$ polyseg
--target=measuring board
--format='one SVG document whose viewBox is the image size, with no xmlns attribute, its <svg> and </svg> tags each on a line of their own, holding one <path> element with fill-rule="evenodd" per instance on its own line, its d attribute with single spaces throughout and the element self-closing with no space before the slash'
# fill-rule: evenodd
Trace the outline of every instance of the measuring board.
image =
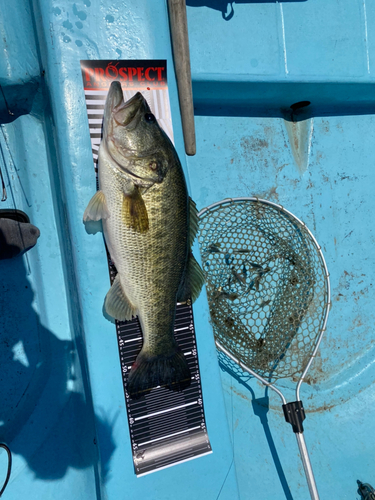
<svg viewBox="0 0 375 500">
<path fill-rule="evenodd" d="M 137 476 L 144 475 L 159 469 L 189 460 L 212 452 L 207 433 L 204 414 L 192 308 L 190 303 L 177 304 L 174 333 L 176 340 L 187 360 L 192 376 L 191 386 L 181 392 L 174 392 L 161 387 L 155 388 L 148 394 L 138 400 L 131 400 L 126 390 L 128 373 L 142 346 L 142 334 L 138 318 L 124 322 L 116 321 L 116 326 L 121 366 L 135 470 Z M 110 274 L 112 283 L 117 275 L 114 265 L 110 263 Z"/>
<path fill-rule="evenodd" d="M 174 392 L 161 387 L 155 388 L 148 394 L 137 400 L 131 400 L 126 390 L 127 380 L 130 369 L 142 347 L 142 334 L 138 319 L 122 322 L 116 320 L 116 327 L 122 376 L 130 434 L 135 473 L 137 477 L 208 454 L 212 452 L 207 432 L 204 413 L 192 308 L 190 301 L 177 305 L 174 331 L 176 340 L 187 360 L 192 376 L 191 385 L 182 392 Z M 173 141 L 173 132 L 170 114 L 168 90 L 166 86 L 166 61 L 116 61 L 116 67 L 111 61 L 81 61 L 83 79 L 94 163 L 97 167 L 97 156 L 101 138 L 101 131 L 106 94 L 113 79 L 113 67 L 119 75 L 122 69 L 137 71 L 133 74 L 134 88 L 129 88 L 122 82 L 125 100 L 140 90 L 136 78 L 140 67 L 144 76 L 149 68 L 154 71 L 147 73 L 157 75 L 164 79 L 161 88 L 155 87 L 148 81 L 145 90 L 145 95 L 156 118 Z M 108 256 L 111 285 L 117 273 L 116 268 Z M 87 88 L 88 81 L 97 88 Z M 108 67 L 112 73 L 105 78 Z"/>
</svg>

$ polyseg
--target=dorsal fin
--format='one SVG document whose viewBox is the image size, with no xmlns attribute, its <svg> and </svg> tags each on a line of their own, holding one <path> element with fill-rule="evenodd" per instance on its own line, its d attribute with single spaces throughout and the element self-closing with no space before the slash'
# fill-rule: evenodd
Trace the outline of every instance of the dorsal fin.
<svg viewBox="0 0 375 500">
<path fill-rule="evenodd" d="M 203 271 L 194 257 L 192 253 L 190 253 L 188 259 L 185 275 L 184 279 L 181 285 L 176 299 L 180 302 L 184 302 L 191 297 L 193 303 L 198 297 L 201 291 L 201 289 L 204 283 L 204 278 Z"/>
<path fill-rule="evenodd" d="M 191 248 L 197 234 L 198 230 L 198 213 L 195 202 L 189 197 L 189 248 Z"/>
</svg>

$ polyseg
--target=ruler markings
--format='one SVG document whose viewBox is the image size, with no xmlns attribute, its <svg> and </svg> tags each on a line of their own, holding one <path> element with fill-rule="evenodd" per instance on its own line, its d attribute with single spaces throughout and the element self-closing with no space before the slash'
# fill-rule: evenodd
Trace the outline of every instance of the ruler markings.
<svg viewBox="0 0 375 500">
<path fill-rule="evenodd" d="M 92 109 L 92 106 L 95 105 L 101 105 L 104 111 L 105 101 L 106 100 L 100 99 L 99 99 L 95 96 L 91 96 L 93 97 L 86 101 L 87 103 L 87 107 Z"/>
<path fill-rule="evenodd" d="M 122 342 L 127 343 L 137 341 L 142 340 L 142 337 L 138 337 L 130 339 L 129 339 Z"/>
<path fill-rule="evenodd" d="M 178 432 L 185 431 L 191 427 L 196 425 L 196 422 L 189 422 L 188 419 L 183 419 L 177 423 L 179 424 L 173 425 L 172 426 L 170 422 L 169 425 L 155 425 L 151 426 L 147 425 L 144 427 L 134 428 L 136 433 L 137 438 L 136 443 L 139 447 L 142 446 L 138 444 L 139 441 L 143 441 L 147 438 L 148 440 L 156 438 L 164 438 L 174 432 Z"/>
<path fill-rule="evenodd" d="M 176 403 L 180 403 L 197 401 L 197 397 L 196 390 L 192 390 L 190 386 L 184 395 L 184 398 L 173 398 L 177 393 L 172 393 L 171 397 L 168 398 L 165 394 L 167 392 L 163 389 L 158 389 L 154 390 L 154 394 L 159 392 L 159 395 L 155 394 L 151 401 L 147 405 L 149 410 L 154 413 L 154 408 L 164 409 L 176 407 Z M 144 402 L 142 401 L 138 403 L 136 402 L 132 405 L 133 413 L 134 418 L 138 410 L 143 411 Z"/>
<path fill-rule="evenodd" d="M 148 403 L 147 407 L 150 413 L 154 414 L 158 410 L 169 410 L 171 411 L 176 408 L 177 405 L 182 406 L 187 403 L 193 403 L 199 400 L 200 398 L 197 399 L 197 395 L 195 394 L 187 398 L 174 400 L 173 399 L 169 399 L 165 402 L 162 397 L 156 400 L 152 399 L 152 404 Z M 144 411 L 143 401 L 136 406 L 132 406 L 132 415 L 134 420 L 138 417 L 142 415 Z M 154 392 L 160 391 L 161 393 L 166 391 L 162 388 L 158 389 L 155 389 Z"/>
<path fill-rule="evenodd" d="M 187 407 L 194 404 L 198 404 L 196 400 L 195 402 L 193 402 L 183 405 L 168 409 L 157 412 L 139 417 L 138 417 L 134 419 L 135 421 L 140 420 L 145 418 L 149 418 L 154 416 L 157 415 L 172 411 L 177 410 L 177 409 Z"/>
<path fill-rule="evenodd" d="M 167 429 L 166 433 L 172 432 L 169 429 L 173 429 L 175 425 L 177 430 L 180 430 L 179 426 L 184 422 L 190 427 L 198 424 L 200 420 L 201 409 L 196 407 L 195 407 L 193 411 L 185 412 L 181 411 L 175 414 L 176 419 L 173 422 L 166 420 L 159 416 L 159 418 L 145 421 L 147 422 L 137 420 L 139 421 L 134 422 L 133 427 L 133 432 L 138 434 L 138 432 L 144 432 L 146 424 L 148 426 L 151 432 L 159 430 L 163 428 Z"/>
<path fill-rule="evenodd" d="M 178 332 L 180 331 L 187 330 L 191 327 L 188 326 L 187 327 L 179 328 L 180 329 L 175 329 L 174 332 Z"/>
<path fill-rule="evenodd" d="M 103 111 L 103 115 L 104 113 L 104 106 L 102 105 L 93 104 L 89 103 L 91 104 L 87 104 L 87 109 L 90 110 L 94 110 L 99 111 L 99 110 Z"/>
<path fill-rule="evenodd" d="M 88 116 L 91 118 L 95 118 L 93 117 L 103 120 L 104 109 L 104 106 L 102 110 L 103 112 L 101 114 L 100 112 L 101 110 L 96 108 L 97 109 L 89 109 L 87 110 Z"/>
<path fill-rule="evenodd" d="M 145 441 L 152 441 L 158 439 L 163 439 L 170 435 L 178 432 L 179 433 L 187 432 L 187 430 L 196 427 L 201 429 L 199 422 L 200 421 L 194 420 L 183 419 L 178 425 L 151 426 L 153 427 L 148 428 L 148 433 L 144 428 L 136 429 L 134 436 L 136 436 L 135 443 L 140 447 L 142 446 L 137 443 Z"/>
<path fill-rule="evenodd" d="M 166 421 L 164 417 L 164 413 L 161 413 L 161 418 L 159 415 L 159 419 L 154 416 L 152 422 L 149 417 L 148 423 L 153 426 L 153 422 L 157 422 L 161 419 L 162 422 Z M 155 409 L 163 407 L 162 405 L 162 401 L 161 400 L 159 405 L 148 406 L 150 413 L 156 413 Z M 133 414 L 133 418 L 135 423 L 139 423 L 140 421 L 136 419 L 143 414 L 139 411 L 134 411 Z M 166 413 L 169 411 L 173 411 L 175 408 L 169 406 L 166 409 L 164 405 L 164 409 L 168 411 Z M 187 406 L 183 405 L 181 405 L 186 410 L 183 412 L 184 416 L 187 411 Z M 188 404 L 192 403 L 191 406 L 197 402 L 195 401 L 189 401 Z M 176 415 L 181 413 L 181 410 L 179 413 L 176 409 Z"/>
<path fill-rule="evenodd" d="M 185 418 L 182 416 L 180 421 L 173 423 L 177 425 L 171 425 L 171 422 L 160 422 L 162 421 L 154 422 L 152 426 L 151 423 L 138 422 L 134 427 L 133 432 L 136 432 L 137 437 L 137 441 L 138 446 L 140 446 L 138 443 L 147 440 L 151 440 L 155 438 L 159 438 L 161 436 L 165 437 L 169 435 L 174 432 L 179 432 L 183 430 L 187 430 L 199 424 L 194 422 L 189 422 L 189 419 Z"/>
<path fill-rule="evenodd" d="M 164 408 L 168 411 L 162 413 L 154 411 L 156 408 L 160 408 L 160 406 L 154 406 L 150 408 L 148 407 L 149 414 L 159 413 L 150 418 L 139 420 L 138 418 L 143 416 L 142 409 L 138 407 L 138 411 L 134 411 L 132 417 L 134 422 L 133 425 L 134 429 L 139 429 L 146 423 L 150 428 L 150 429 L 157 426 L 168 426 L 172 421 L 173 425 L 178 425 L 179 419 L 183 419 L 194 420 L 199 413 L 200 415 L 201 408 L 198 402 L 198 404 L 194 401 L 190 401 L 191 404 L 190 407 L 183 405 L 182 409 L 178 410 L 174 410 L 173 415 L 173 420 L 171 417 L 167 418 L 166 417 L 165 413 L 170 413 L 171 408 Z M 200 397 L 198 401 L 202 400 Z"/>
<path fill-rule="evenodd" d="M 155 443 L 153 442 L 159 441 L 163 439 L 167 439 L 173 437 L 177 435 L 181 435 L 181 434 L 190 432 L 197 429 L 200 429 L 200 426 L 197 426 L 190 429 L 185 430 L 173 433 L 166 436 L 165 436 L 148 441 L 143 443 L 139 443 L 138 447 L 139 446 L 144 446 L 148 444 Z"/>
</svg>

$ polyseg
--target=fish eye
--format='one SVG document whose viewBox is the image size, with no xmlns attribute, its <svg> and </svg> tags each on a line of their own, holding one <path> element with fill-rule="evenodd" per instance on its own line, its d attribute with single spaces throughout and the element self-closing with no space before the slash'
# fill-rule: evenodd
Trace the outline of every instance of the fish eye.
<svg viewBox="0 0 375 500">
<path fill-rule="evenodd" d="M 156 120 L 155 116 L 151 113 L 146 113 L 144 116 L 146 122 L 149 123 L 154 123 Z"/>
</svg>

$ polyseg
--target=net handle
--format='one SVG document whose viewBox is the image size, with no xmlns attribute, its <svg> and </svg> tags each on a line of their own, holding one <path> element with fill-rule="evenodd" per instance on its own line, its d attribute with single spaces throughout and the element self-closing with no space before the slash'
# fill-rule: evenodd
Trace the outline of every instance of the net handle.
<svg viewBox="0 0 375 500">
<path fill-rule="evenodd" d="M 316 484 L 314 475 L 309 456 L 304 437 L 303 433 L 295 433 L 296 437 L 298 446 L 306 477 L 309 490 L 310 496 L 312 500 L 320 500 Z"/>
<path fill-rule="evenodd" d="M 259 202 L 273 207 L 289 215 L 292 219 L 296 221 L 306 230 L 316 247 L 324 269 L 327 301 L 325 305 L 325 312 L 322 327 L 309 360 L 299 379 L 296 388 L 296 396 L 297 402 L 300 402 L 300 388 L 312 363 L 315 358 L 325 331 L 331 304 L 330 280 L 326 263 L 320 246 L 311 232 L 304 223 L 293 214 L 282 206 L 270 201 L 253 197 L 243 197 L 239 198 L 229 198 L 213 204 L 200 211 L 197 216 L 200 217 L 208 211 L 219 206 L 236 202 L 244 201 Z M 319 500 L 319 495 L 317 489 L 313 472 L 306 445 L 303 434 L 303 427 L 301 432 L 295 432 L 303 466 L 308 485 L 310 496 L 312 500 Z M 287 404 L 285 397 L 279 389 L 244 364 L 233 355 L 216 340 L 215 341 L 216 346 L 234 362 L 238 365 L 245 371 L 249 373 L 268 387 L 278 394 L 282 401 L 283 405 Z"/>
<path fill-rule="evenodd" d="M 215 339 L 215 343 L 218 349 L 228 356 L 231 360 L 241 367 L 245 371 L 246 371 L 256 378 L 265 385 L 271 389 L 278 394 L 282 401 L 282 404 L 288 404 L 282 392 L 271 383 L 248 367 L 244 364 L 228 351 L 225 347 L 220 344 L 220 342 Z"/>
</svg>

